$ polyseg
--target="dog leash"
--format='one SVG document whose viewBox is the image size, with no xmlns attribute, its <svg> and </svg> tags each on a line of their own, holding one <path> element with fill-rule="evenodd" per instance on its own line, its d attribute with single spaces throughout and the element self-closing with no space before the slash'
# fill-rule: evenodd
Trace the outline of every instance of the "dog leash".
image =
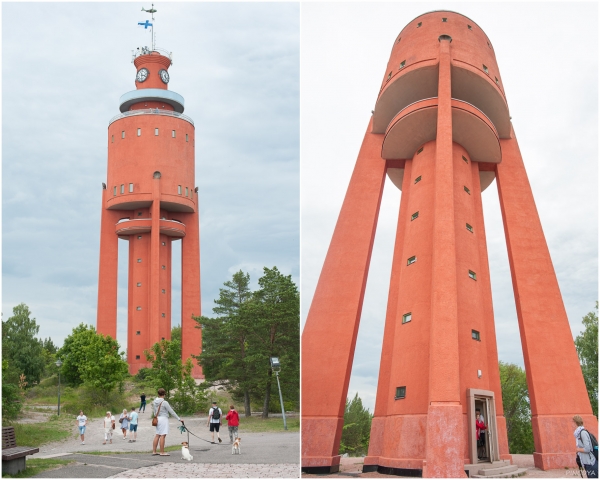
<svg viewBox="0 0 600 480">
<path fill-rule="evenodd" d="M 192 432 L 183 424 L 177 428 L 179 429 L 181 434 L 182 434 L 187 431 L 188 435 L 188 445 L 189 443 L 189 436 L 190 434 L 195 437 L 199 439 L 208 443 L 220 446 L 225 446 L 225 444 L 217 444 L 215 443 L 199 437 Z"/>
</svg>

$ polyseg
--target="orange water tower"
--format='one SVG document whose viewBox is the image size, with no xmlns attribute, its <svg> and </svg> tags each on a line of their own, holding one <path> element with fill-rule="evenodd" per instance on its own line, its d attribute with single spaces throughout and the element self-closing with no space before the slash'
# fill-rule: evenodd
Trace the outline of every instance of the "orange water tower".
<svg viewBox="0 0 600 480">
<path fill-rule="evenodd" d="M 117 295 L 118 239 L 129 240 L 127 354 L 130 373 L 134 374 L 141 368 L 150 366 L 143 352 L 162 339 L 170 339 L 171 325 L 171 275 L 172 241 L 182 241 L 182 296 L 181 300 L 182 356 L 183 361 L 201 352 L 201 333 L 191 316 L 200 316 L 200 275 L 198 197 L 195 185 L 195 131 L 192 119 L 184 115 L 184 100 L 182 96 L 168 89 L 172 61 L 170 53 L 144 47 L 134 52 L 132 60 L 136 68 L 135 89 L 122 95 L 119 104 L 121 113 L 110 120 L 108 128 L 107 182 L 103 184 L 98 299 L 97 332 L 117 337 Z M 203 378 L 201 368 L 194 359 L 194 378 Z"/>
<path fill-rule="evenodd" d="M 386 173 L 402 193 L 394 251 L 374 416 L 364 471 L 427 477 L 462 477 L 479 471 L 482 462 L 491 468 L 510 469 L 506 423 L 503 410 L 481 193 L 496 179 L 507 244 L 531 404 L 536 466 L 544 470 L 575 466 L 572 415 L 581 414 L 589 430 L 597 434 L 597 419 L 593 416 L 562 298 L 514 131 L 492 43 L 477 24 L 465 16 L 449 11 L 434 11 L 415 18 L 397 36 L 314 295 L 302 337 L 302 469 L 307 472 L 337 472 L 343 417 L 369 264 Z M 476 445 L 475 412 L 479 409 L 488 428 L 484 451 Z"/>
</svg>

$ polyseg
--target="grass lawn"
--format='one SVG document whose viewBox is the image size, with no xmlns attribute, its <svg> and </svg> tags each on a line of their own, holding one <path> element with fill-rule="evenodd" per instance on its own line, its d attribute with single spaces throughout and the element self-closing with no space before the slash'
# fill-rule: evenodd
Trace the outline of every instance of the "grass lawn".
<svg viewBox="0 0 600 480">
<path fill-rule="evenodd" d="M 267 432 L 284 432 L 283 419 L 280 417 L 276 418 L 272 417 L 265 419 L 259 416 L 244 417 L 242 413 L 240 416 L 240 425 L 239 427 L 240 435 L 244 432 L 258 433 Z M 293 432 L 299 432 L 300 422 L 298 416 L 291 417 L 286 416 L 286 420 L 288 431 Z M 226 422 L 224 422 L 222 428 L 224 434 L 227 434 Z"/>
<path fill-rule="evenodd" d="M 71 435 L 74 423 L 71 418 L 67 418 L 62 416 L 60 418 L 54 415 L 46 422 L 28 424 L 12 423 L 15 431 L 17 445 L 21 446 L 36 447 L 49 443 L 65 439 Z"/>
<path fill-rule="evenodd" d="M 72 463 L 74 462 L 71 460 L 43 459 L 30 458 L 26 460 L 26 469 L 18 474 L 14 475 L 3 474 L 2 477 L 5 478 L 24 478 L 31 477 L 44 471 Z"/>
</svg>

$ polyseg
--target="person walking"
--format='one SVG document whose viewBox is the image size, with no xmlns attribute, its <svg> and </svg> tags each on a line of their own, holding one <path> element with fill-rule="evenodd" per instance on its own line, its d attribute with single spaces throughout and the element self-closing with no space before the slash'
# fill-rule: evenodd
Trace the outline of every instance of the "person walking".
<svg viewBox="0 0 600 480">
<path fill-rule="evenodd" d="M 140 397 L 141 401 L 139 410 L 140 412 L 141 413 L 145 413 L 146 401 L 146 397 L 145 393 L 142 392 L 141 396 Z"/>
<path fill-rule="evenodd" d="M 573 418 L 573 422 L 576 427 L 574 434 L 576 441 L 576 454 L 582 467 L 585 469 L 587 478 L 598 478 L 598 463 L 593 453 L 593 447 L 591 437 L 588 431 L 583 427 L 583 420 L 581 416 L 575 415 Z"/>
<path fill-rule="evenodd" d="M 210 430 L 212 437 L 212 441 L 211 443 L 215 444 L 214 437 L 214 432 L 217 431 L 217 438 L 219 443 L 223 442 L 222 441 L 219 434 L 219 429 L 222 422 L 222 413 L 221 409 L 217 406 L 217 402 L 213 400 L 211 409 L 209 411 L 209 418 L 207 424 L 210 428 Z"/>
<path fill-rule="evenodd" d="M 120 416 L 119 421 L 123 435 L 123 439 L 125 440 L 127 435 L 127 431 L 129 426 L 129 420 L 128 413 L 126 409 L 125 408 Z"/>
<path fill-rule="evenodd" d="M 152 404 L 153 416 L 157 418 L 158 422 L 156 426 L 156 431 L 153 443 L 153 448 L 152 455 L 159 455 L 156 451 L 160 441 L 160 455 L 163 456 L 169 456 L 170 454 L 164 452 L 164 449 L 166 437 L 169 431 L 169 426 L 168 419 L 169 415 L 173 416 L 183 424 L 183 420 L 175 413 L 169 404 L 164 398 L 166 393 L 165 389 L 159 388 L 157 392 L 158 393 L 158 397 L 154 399 Z"/>
<path fill-rule="evenodd" d="M 105 438 L 103 444 L 104 445 L 109 441 L 112 445 L 112 434 L 115 427 L 115 417 L 108 410 L 106 414 L 103 421 L 104 429 L 104 436 Z"/>
<path fill-rule="evenodd" d="M 136 407 L 132 407 L 131 411 L 129 415 L 129 428 L 131 433 L 129 437 L 133 436 L 133 439 L 130 438 L 129 443 L 136 442 L 137 437 L 138 417 L 138 413 L 135 411 Z"/>
<path fill-rule="evenodd" d="M 230 410 L 225 418 L 228 423 L 228 427 L 230 442 L 231 445 L 237 437 L 238 438 L 239 414 L 235 409 L 234 405 L 230 405 Z"/>
<path fill-rule="evenodd" d="M 87 418 L 84 414 L 82 410 L 80 410 L 79 415 L 77 418 L 78 427 L 80 435 L 81 443 L 83 445 L 85 444 L 84 440 L 84 436 L 86 428 L 87 422 Z"/>
</svg>

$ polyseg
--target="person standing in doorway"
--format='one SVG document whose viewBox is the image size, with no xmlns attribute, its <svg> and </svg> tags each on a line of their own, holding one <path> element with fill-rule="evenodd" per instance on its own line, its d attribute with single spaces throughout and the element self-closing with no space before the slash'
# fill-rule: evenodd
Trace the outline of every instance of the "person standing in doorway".
<svg viewBox="0 0 600 480">
<path fill-rule="evenodd" d="M 234 405 L 230 405 L 230 410 L 225 417 L 228 423 L 228 428 L 230 440 L 231 445 L 237 437 L 238 438 L 239 415 L 237 411 L 235 410 Z"/>
<path fill-rule="evenodd" d="M 146 397 L 145 393 L 142 393 L 140 397 L 141 399 L 141 401 L 139 411 L 141 413 L 145 413 L 146 401 Z"/>
<path fill-rule="evenodd" d="M 130 432 L 130 437 L 134 437 L 129 439 L 129 443 L 136 442 L 137 437 L 138 417 L 138 413 L 135 411 L 136 407 L 132 407 L 131 411 L 129 415 L 129 420 L 130 424 L 129 427 L 131 434 Z"/>
<path fill-rule="evenodd" d="M 488 428 L 482 420 L 479 410 L 476 410 L 476 435 L 477 441 L 478 459 L 482 460 L 486 457 L 485 438 L 485 433 L 484 431 Z"/>
<path fill-rule="evenodd" d="M 223 442 L 222 441 L 219 434 L 219 429 L 222 422 L 222 413 L 221 409 L 217 406 L 217 402 L 213 400 L 211 409 L 209 411 L 209 418 L 207 424 L 210 428 L 210 430 L 212 437 L 212 441 L 211 443 L 215 444 L 214 437 L 214 432 L 217 431 L 217 438 L 219 443 Z"/>
<path fill-rule="evenodd" d="M 573 422 L 576 427 L 574 434 L 576 441 L 576 455 L 578 456 L 582 466 L 585 470 L 588 478 L 598 478 L 598 463 L 593 453 L 593 447 L 591 437 L 588 431 L 583 427 L 583 420 L 581 416 L 575 415 L 573 418 Z"/>
<path fill-rule="evenodd" d="M 87 422 L 87 418 L 84 414 L 82 410 L 80 410 L 79 415 L 77 418 L 79 432 L 80 434 L 81 444 L 83 445 L 85 444 L 84 440 L 84 436 L 86 428 Z"/>
</svg>

